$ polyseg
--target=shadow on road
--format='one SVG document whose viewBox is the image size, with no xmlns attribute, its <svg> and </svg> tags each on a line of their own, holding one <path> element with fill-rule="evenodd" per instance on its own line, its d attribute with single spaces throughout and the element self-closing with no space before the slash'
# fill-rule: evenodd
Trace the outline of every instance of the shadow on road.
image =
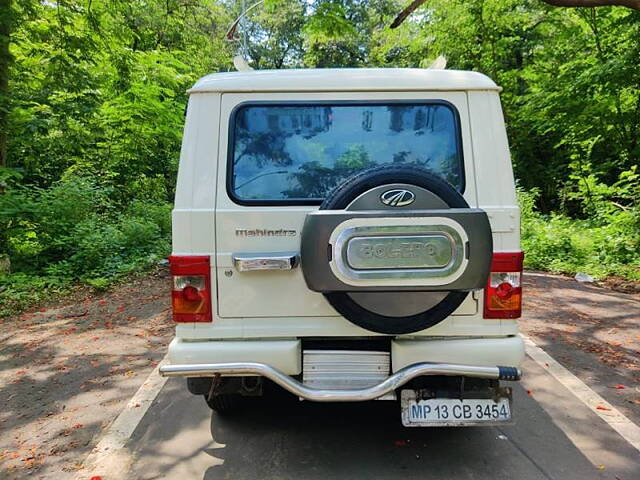
<svg viewBox="0 0 640 480">
<path fill-rule="evenodd" d="M 186 394 L 183 381 L 170 380 L 134 434 L 128 446 L 135 452 L 133 479 L 165 479 L 202 478 L 206 480 L 231 479 L 314 479 L 411 478 L 536 479 L 590 479 L 609 478 L 590 463 L 537 403 L 518 386 L 515 411 L 523 413 L 514 426 L 453 428 L 405 428 L 401 425 L 399 407 L 396 402 L 382 401 L 347 404 L 301 402 L 284 392 L 271 392 L 263 399 L 249 403 L 242 414 L 229 418 L 210 413 L 203 399 Z"/>
<path fill-rule="evenodd" d="M 226 445 L 215 452 L 225 462 L 207 469 L 204 480 L 227 478 L 487 478 L 495 479 L 534 478 L 598 478 L 599 474 L 532 399 L 520 396 L 516 411 L 524 408 L 533 409 L 544 435 L 533 440 L 554 444 L 549 452 L 549 445 L 515 445 L 510 433 L 517 426 L 450 428 L 406 428 L 401 425 L 399 403 L 387 401 L 375 401 L 364 403 L 323 404 L 299 401 L 281 392 L 271 392 L 266 401 L 254 404 L 240 417 L 228 419 L 213 415 L 211 422 L 211 434 L 216 443 Z M 543 452 L 548 458 L 538 458 L 537 452 Z M 557 458 L 551 458 L 555 447 Z"/>
</svg>

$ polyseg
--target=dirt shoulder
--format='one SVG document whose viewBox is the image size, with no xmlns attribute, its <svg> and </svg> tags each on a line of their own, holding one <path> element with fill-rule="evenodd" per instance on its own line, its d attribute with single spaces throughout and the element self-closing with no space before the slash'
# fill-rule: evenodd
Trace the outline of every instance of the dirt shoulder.
<svg viewBox="0 0 640 480">
<path fill-rule="evenodd" d="M 635 423 L 640 424 L 640 294 L 628 294 L 589 284 L 581 284 L 570 278 L 528 272 L 524 277 L 524 295 L 523 316 L 520 322 L 521 331 L 532 338 L 536 343 L 604 398 L 619 409 Z"/>
<path fill-rule="evenodd" d="M 70 479 L 95 444 L 103 428 L 114 419 L 157 363 L 162 359 L 174 330 L 169 316 L 168 275 L 164 270 L 147 277 L 133 280 L 103 295 L 74 298 L 72 305 L 51 307 L 0 321 L 0 432 L 0 477 L 9 480 L 24 478 L 28 473 L 33 478 Z"/>
</svg>

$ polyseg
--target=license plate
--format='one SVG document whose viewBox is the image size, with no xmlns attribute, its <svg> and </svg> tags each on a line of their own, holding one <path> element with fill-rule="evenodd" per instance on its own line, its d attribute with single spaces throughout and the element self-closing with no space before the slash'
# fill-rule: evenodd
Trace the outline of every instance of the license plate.
<svg viewBox="0 0 640 480">
<path fill-rule="evenodd" d="M 510 399 L 506 397 L 501 397 L 496 400 L 492 399 L 463 399 L 441 398 L 419 399 L 415 390 L 401 390 L 401 404 L 402 422 L 404 426 L 452 426 L 475 425 L 500 422 L 509 422 L 511 418 Z"/>
</svg>

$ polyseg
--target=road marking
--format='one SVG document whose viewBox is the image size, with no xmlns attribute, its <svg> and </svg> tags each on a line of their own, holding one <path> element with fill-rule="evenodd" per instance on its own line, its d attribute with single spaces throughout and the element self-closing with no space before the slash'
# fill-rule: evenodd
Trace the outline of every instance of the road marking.
<svg viewBox="0 0 640 480">
<path fill-rule="evenodd" d="M 526 354 L 554 377 L 594 413 L 607 423 L 630 444 L 640 452 L 640 428 L 612 405 L 604 399 L 537 345 L 526 335 L 521 334 L 525 344 Z"/>
<path fill-rule="evenodd" d="M 166 355 L 154 369 L 127 404 L 85 460 L 82 467 L 75 476 L 75 480 L 86 480 L 92 476 L 98 475 L 110 479 L 126 478 L 131 459 L 130 453 L 124 447 L 152 403 L 167 381 L 167 377 L 161 377 L 158 369 L 168 361 Z"/>
</svg>

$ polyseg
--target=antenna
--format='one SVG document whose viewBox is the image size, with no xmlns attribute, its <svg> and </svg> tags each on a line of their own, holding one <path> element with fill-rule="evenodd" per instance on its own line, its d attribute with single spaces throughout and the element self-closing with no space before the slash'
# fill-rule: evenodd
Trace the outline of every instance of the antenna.
<svg viewBox="0 0 640 480">
<path fill-rule="evenodd" d="M 234 66 L 239 71 L 248 71 L 253 69 L 249 64 L 248 43 L 246 23 L 246 17 L 249 12 L 266 1 L 264 0 L 260 0 L 251 5 L 250 7 L 246 8 L 245 0 L 241 0 L 242 12 L 232 24 L 225 35 L 228 41 L 233 42 L 239 42 L 239 47 L 237 52 L 233 59 Z M 241 32 L 240 33 L 241 37 L 237 36 L 238 30 L 238 26 Z"/>
<path fill-rule="evenodd" d="M 246 1 L 242 0 L 242 14 L 240 23 L 241 29 L 241 35 L 242 39 L 241 44 L 241 51 L 244 58 L 248 60 L 248 50 L 246 20 Z"/>
</svg>

